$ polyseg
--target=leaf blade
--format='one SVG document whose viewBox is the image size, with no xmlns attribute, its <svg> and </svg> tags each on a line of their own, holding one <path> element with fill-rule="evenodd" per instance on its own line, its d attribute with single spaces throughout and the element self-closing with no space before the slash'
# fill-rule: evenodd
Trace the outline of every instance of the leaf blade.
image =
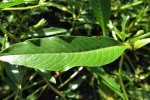
<svg viewBox="0 0 150 100">
<path fill-rule="evenodd" d="M 119 42 L 107 37 L 101 37 L 100 39 L 96 39 L 96 37 L 52 37 L 50 38 L 34 39 L 30 40 L 20 43 L 14 45 L 7 49 L 6 49 L 1 53 L 0 60 L 8 62 L 13 64 L 22 65 L 34 68 L 50 70 L 66 70 L 75 66 L 101 66 L 109 63 L 113 61 L 119 57 L 124 51 L 127 48 Z"/>
<path fill-rule="evenodd" d="M 28 37 L 33 37 L 44 36 L 48 36 L 57 35 L 67 32 L 67 30 L 63 28 L 53 27 L 49 27 L 51 28 L 46 28 L 35 31 L 30 32 L 28 33 Z"/>
<path fill-rule="evenodd" d="M 23 0 L 14 0 L 10 2 L 0 3 L 0 9 L 5 8 L 6 8 L 17 5 L 22 4 L 26 1 Z"/>
<path fill-rule="evenodd" d="M 102 28 L 103 32 L 103 36 L 107 35 L 106 34 L 106 27 L 109 20 L 109 19 L 111 12 L 111 1 L 109 0 L 90 0 L 93 10 L 94 16 L 95 14 L 96 19 L 99 23 Z"/>
<path fill-rule="evenodd" d="M 137 49 L 138 49 L 150 43 L 150 38 L 146 38 L 144 39 L 138 40 L 134 42 L 134 48 Z"/>
</svg>

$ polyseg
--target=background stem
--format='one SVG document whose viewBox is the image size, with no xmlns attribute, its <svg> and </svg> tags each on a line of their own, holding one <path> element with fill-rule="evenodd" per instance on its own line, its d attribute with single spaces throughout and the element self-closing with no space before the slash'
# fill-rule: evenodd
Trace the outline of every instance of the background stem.
<svg viewBox="0 0 150 100">
<path fill-rule="evenodd" d="M 122 74 L 122 69 L 123 63 L 124 55 L 122 55 L 119 63 L 119 70 L 118 68 L 119 80 L 120 84 L 124 95 L 124 100 L 129 100 L 128 97 L 127 93 L 126 92 L 125 87 L 123 83 Z"/>
</svg>

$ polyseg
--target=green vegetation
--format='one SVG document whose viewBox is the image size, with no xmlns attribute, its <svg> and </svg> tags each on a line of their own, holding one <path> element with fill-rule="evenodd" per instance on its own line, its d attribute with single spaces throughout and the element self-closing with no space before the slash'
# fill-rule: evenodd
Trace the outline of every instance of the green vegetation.
<svg viewBox="0 0 150 100">
<path fill-rule="evenodd" d="M 2 0 L 0 4 L 0 66 L 0 99 L 5 100 L 48 100 L 149 100 L 150 96 L 150 60 L 150 49 L 149 45 L 150 41 L 150 19 L 149 15 L 150 9 L 150 0 Z"/>
</svg>

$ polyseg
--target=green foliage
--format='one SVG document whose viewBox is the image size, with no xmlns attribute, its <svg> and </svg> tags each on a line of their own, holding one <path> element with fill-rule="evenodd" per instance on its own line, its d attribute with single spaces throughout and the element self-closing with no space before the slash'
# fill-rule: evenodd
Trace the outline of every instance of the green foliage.
<svg viewBox="0 0 150 100">
<path fill-rule="evenodd" d="M 115 60 L 123 53 L 126 48 L 126 46 L 110 38 L 104 37 L 102 37 L 98 39 L 95 37 L 50 37 L 48 38 L 34 39 L 26 41 L 22 43 L 18 43 L 2 51 L 1 55 L 0 60 L 8 62 L 12 64 L 22 65 L 27 66 L 33 68 L 49 70 L 60 71 L 66 70 L 71 68 L 75 66 L 101 66 L 109 63 Z"/>
<path fill-rule="evenodd" d="M 112 89 L 113 92 L 117 94 L 123 99 L 124 99 L 123 95 L 122 95 L 120 87 L 115 80 L 111 77 L 109 77 L 111 76 L 104 71 L 104 70 L 99 68 L 99 69 L 96 68 L 95 70 L 93 67 L 92 71 L 96 74 L 95 75 L 99 81 L 99 86 L 101 90 L 98 91 L 103 92 L 109 93 Z M 103 95 L 104 98 L 107 99 L 107 96 Z"/>
<path fill-rule="evenodd" d="M 134 42 L 134 48 L 137 49 L 138 49 L 148 44 L 149 42 L 150 44 L 150 38 L 146 38 L 144 39 L 138 40 Z"/>
<path fill-rule="evenodd" d="M 32 100 L 37 99 L 42 100 L 43 98 L 46 100 L 149 100 L 150 87 L 149 83 L 150 73 L 150 49 L 149 45 L 150 41 L 150 19 L 149 15 L 150 9 L 150 4 L 149 0 L 71 0 L 2 0 L 0 4 L 0 50 L 1 48 L 0 57 L 0 99 L 9 100 L 9 99 L 16 100 Z"/>
<path fill-rule="evenodd" d="M 3 0 L 6 2 L 1 2 L 0 5 L 0 9 L 7 8 L 18 5 L 25 3 L 28 3 L 36 1 L 37 0 L 7 0 L 9 1 L 5 0 L 7 1 Z"/>
<path fill-rule="evenodd" d="M 90 0 L 94 14 L 97 20 L 102 28 L 103 32 L 103 36 L 107 35 L 106 34 L 106 27 L 110 17 L 111 13 L 111 0 Z"/>
<path fill-rule="evenodd" d="M 14 1 L 2 2 L 1 1 L 0 6 L 1 10 L 2 8 L 6 8 L 17 5 L 22 4 L 26 1 L 22 0 L 12 0 Z"/>
</svg>

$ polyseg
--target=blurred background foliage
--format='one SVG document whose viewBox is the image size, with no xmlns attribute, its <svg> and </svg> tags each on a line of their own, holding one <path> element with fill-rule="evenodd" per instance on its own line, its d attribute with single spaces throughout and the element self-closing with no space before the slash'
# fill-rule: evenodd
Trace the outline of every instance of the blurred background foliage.
<svg viewBox="0 0 150 100">
<path fill-rule="evenodd" d="M 50 100 L 59 100 L 63 99 L 70 100 L 120 100 L 125 99 L 124 95 L 120 86 L 118 75 L 118 71 L 120 59 L 110 64 L 103 66 L 95 68 L 86 68 L 78 66 L 67 71 L 63 72 L 59 72 L 39 70 L 28 68 L 21 66 L 17 66 L 2 62 L 0 62 L 0 99 L 6 100 L 10 99 L 21 100 L 37 100 L 35 99 L 43 100 L 41 99 Z M 92 8 L 88 0 L 25 0 L 25 3 L 18 4 L 14 5 L 14 9 L 5 8 L 1 8 L 0 13 L 0 46 L 1 50 L 8 47 L 13 44 L 28 39 L 36 37 L 48 37 L 52 35 L 62 35 L 85 36 L 101 36 L 102 30 L 96 21 L 92 11 Z M 150 100 L 150 49 L 149 45 L 147 45 L 135 51 L 131 50 L 126 51 L 125 58 L 123 59 L 122 78 L 127 94 L 129 100 Z M 111 12 L 110 23 L 121 32 L 125 32 L 128 36 L 126 37 L 131 38 L 135 35 L 141 34 L 145 33 L 150 32 L 150 0 L 111 0 Z M 112 37 L 113 30 L 107 26 L 108 30 L 109 36 Z M 42 31 L 47 32 L 52 31 L 53 34 L 40 34 Z M 2 0 L 1 3 L 3 3 L 10 0 Z M 122 25 L 124 20 L 126 20 L 126 25 Z M 44 2 L 46 6 L 41 6 Z M 17 9 L 22 8 L 24 9 Z"/>
</svg>

